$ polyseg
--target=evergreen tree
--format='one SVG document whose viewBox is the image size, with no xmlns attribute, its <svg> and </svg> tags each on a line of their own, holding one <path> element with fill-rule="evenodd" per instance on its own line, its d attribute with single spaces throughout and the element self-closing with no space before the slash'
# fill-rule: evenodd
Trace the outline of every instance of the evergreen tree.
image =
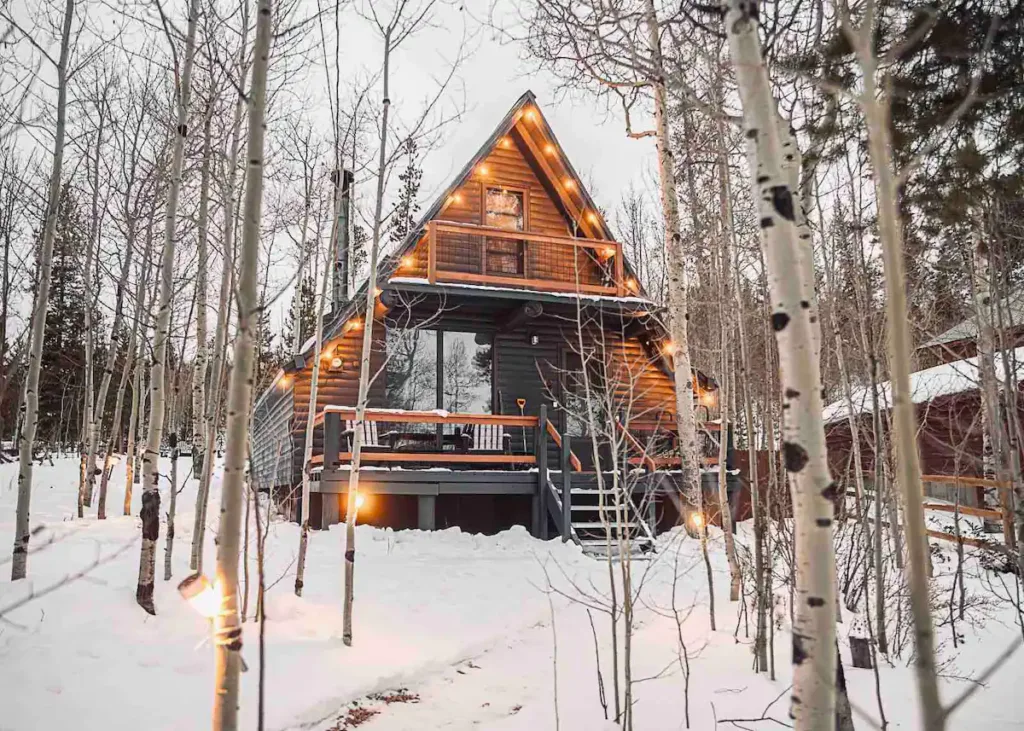
<svg viewBox="0 0 1024 731">
<path fill-rule="evenodd" d="M 80 431 L 85 347 L 84 336 L 85 307 L 88 300 L 84 288 L 84 258 L 88 242 L 88 227 L 71 187 L 65 184 L 60 196 L 55 234 L 50 292 L 45 322 L 40 378 L 38 436 L 44 440 L 77 439 Z"/>
<path fill-rule="evenodd" d="M 392 243 L 397 245 L 404 241 L 416 223 L 415 216 L 420 208 L 417 198 L 420 189 L 423 172 L 419 165 L 416 157 L 417 147 L 415 140 L 410 138 L 405 143 L 403 153 L 407 158 L 407 167 L 399 176 L 400 185 L 399 198 L 390 228 L 389 238 Z"/>
<path fill-rule="evenodd" d="M 270 323 L 270 317 L 264 293 L 260 298 L 260 306 L 256 330 L 254 375 L 255 393 L 261 392 L 275 375 L 279 365 L 275 351 L 274 338 Z"/>
<path fill-rule="evenodd" d="M 300 345 L 308 340 L 314 333 L 316 317 L 316 299 L 315 282 L 311 273 L 298 283 L 291 302 L 282 338 L 281 350 L 290 355 L 295 341 L 294 324 L 298 312 L 299 334 Z"/>
</svg>

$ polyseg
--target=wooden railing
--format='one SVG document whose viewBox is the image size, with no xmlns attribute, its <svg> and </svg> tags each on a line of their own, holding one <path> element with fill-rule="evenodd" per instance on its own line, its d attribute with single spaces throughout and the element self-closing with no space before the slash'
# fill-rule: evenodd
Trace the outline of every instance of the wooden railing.
<svg viewBox="0 0 1024 731">
<path fill-rule="evenodd" d="M 1012 548 L 1015 543 L 1013 517 L 1009 507 L 1009 491 L 1013 488 L 1010 483 L 992 479 L 969 476 L 922 474 L 922 488 L 925 483 L 935 483 L 952 484 L 956 488 L 993 488 L 1001 491 L 1002 510 L 955 504 L 924 502 L 922 507 L 927 510 L 967 515 L 998 521 L 1002 524 L 1005 547 Z M 997 544 L 991 541 L 927 529 L 926 533 L 930 537 L 983 548 L 1000 548 Z"/>
<path fill-rule="evenodd" d="M 621 243 L 613 241 L 557 236 L 446 221 L 430 221 L 427 226 L 427 250 L 426 275 L 429 282 L 460 282 L 522 287 L 538 289 L 623 296 L 629 293 L 626 287 Z"/>
<path fill-rule="evenodd" d="M 360 451 L 360 461 L 371 463 L 471 464 L 504 465 L 532 465 L 537 463 L 536 454 L 520 453 L 498 453 L 491 451 L 484 453 L 454 449 L 415 450 L 381 449 L 381 445 L 368 445 L 374 448 Z M 531 416 L 488 414 L 454 413 L 441 410 L 422 411 L 383 409 L 365 409 L 363 421 L 392 424 L 420 424 L 436 426 L 451 425 L 490 425 L 506 427 L 538 428 L 539 417 Z M 324 425 L 324 453 L 313 457 L 312 464 L 333 467 L 352 460 L 352 452 L 342 450 L 341 421 L 356 421 L 356 408 L 343 406 L 327 406 L 315 417 L 315 425 Z M 332 462 L 326 463 L 323 454 L 337 455 Z M 429 431 L 411 435 L 430 438 Z M 443 440 L 443 434 L 437 438 Z"/>
</svg>

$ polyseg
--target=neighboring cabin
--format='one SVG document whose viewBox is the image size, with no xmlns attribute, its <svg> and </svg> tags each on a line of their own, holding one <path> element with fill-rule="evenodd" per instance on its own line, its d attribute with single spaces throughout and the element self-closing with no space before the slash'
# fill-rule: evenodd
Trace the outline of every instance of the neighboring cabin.
<svg viewBox="0 0 1024 731">
<path fill-rule="evenodd" d="M 584 532 L 559 517 L 566 497 L 547 473 L 576 472 L 576 511 L 595 466 L 582 408 L 585 384 L 614 395 L 616 416 L 631 426 L 634 463 L 655 473 L 672 460 L 655 462 L 639 451 L 657 440 L 670 455 L 675 409 L 671 357 L 665 354 L 666 334 L 656 306 L 645 296 L 621 250 L 529 92 L 523 95 L 397 250 L 382 262 L 376 284 L 370 398 L 360 488 L 375 504 L 360 520 L 401 527 L 460 525 L 466 529 L 492 531 L 523 523 L 542 536 L 550 526 L 581 541 Z M 314 526 L 343 519 L 351 420 L 356 401 L 366 294 L 365 287 L 349 300 L 341 290 L 324 330 L 318 408 L 314 469 L 318 478 L 311 503 Z M 255 411 L 253 471 L 258 484 L 294 496 L 301 477 L 314 344 L 311 340 L 258 400 Z M 715 385 L 699 374 L 696 396 L 711 403 Z"/>
</svg>

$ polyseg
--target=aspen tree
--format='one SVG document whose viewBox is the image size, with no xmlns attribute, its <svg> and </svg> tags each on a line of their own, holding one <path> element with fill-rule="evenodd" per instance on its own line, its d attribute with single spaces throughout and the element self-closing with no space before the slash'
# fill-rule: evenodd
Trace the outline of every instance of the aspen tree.
<svg viewBox="0 0 1024 731">
<path fill-rule="evenodd" d="M 38 415 L 39 381 L 46 314 L 49 296 L 54 243 L 61 186 L 62 167 L 65 143 L 68 70 L 71 47 L 72 24 L 75 12 L 74 0 L 65 0 L 59 59 L 56 64 L 57 99 L 53 154 L 48 184 L 46 213 L 42 243 L 38 255 L 38 286 L 30 322 L 29 362 L 25 382 L 23 408 L 23 425 L 19 447 L 19 476 L 11 580 L 25 579 L 30 535 L 29 515 L 32 483 L 34 449 Z"/>
<path fill-rule="evenodd" d="M 794 197 L 788 177 L 776 109 L 763 59 L 758 32 L 757 3 L 731 0 L 726 5 L 725 25 L 742 105 L 747 139 L 752 150 L 751 171 L 761 222 L 761 239 L 768 276 L 772 310 L 771 322 L 778 345 L 784 413 L 782 454 L 792 487 L 796 552 L 796 591 L 793 634 L 794 675 L 791 710 L 799 730 L 833 729 L 836 698 L 835 568 L 832 525 L 837 489 L 828 472 L 822 417 L 821 381 L 815 348 L 817 324 L 811 319 L 812 306 L 804 280 L 804 261 L 797 226 Z"/>
<path fill-rule="evenodd" d="M 668 120 L 668 101 L 665 80 L 666 75 L 661 48 L 661 30 L 653 0 L 645 0 L 645 20 L 652 66 L 656 75 L 652 82 L 655 117 L 655 136 L 657 151 L 661 202 L 665 228 L 665 245 L 667 268 L 667 287 L 669 318 L 669 329 L 673 349 L 676 409 L 683 485 L 693 491 L 691 498 L 702 491 L 696 437 L 696 425 L 693 400 L 693 378 L 687 330 L 688 318 L 687 287 L 674 168 L 674 158 Z"/>
<path fill-rule="evenodd" d="M 101 233 L 99 203 L 100 188 L 99 171 L 105 131 L 109 111 L 107 100 L 109 84 L 101 90 L 97 89 L 98 98 L 94 101 L 97 113 L 96 134 L 93 157 L 90 165 L 92 181 L 90 235 L 83 271 L 83 288 L 86 300 L 83 311 L 84 341 L 84 396 L 82 446 L 84 469 L 79 499 L 79 517 L 83 517 L 83 506 L 91 506 L 95 481 L 95 460 L 99 426 L 105 401 L 100 401 L 94 391 L 94 366 L 95 338 L 93 318 L 94 296 L 93 262 L 100 259 L 100 239 Z M 109 377 L 105 380 L 109 387 Z"/>
<path fill-rule="evenodd" d="M 315 340 L 303 455 L 300 540 L 294 589 L 296 596 L 301 596 L 303 586 L 308 542 L 311 482 L 310 468 L 313 452 L 314 433 L 323 340 L 323 322 L 333 268 L 330 264 L 336 257 L 340 240 L 342 236 L 340 230 L 341 208 L 344 204 L 343 195 L 347 195 L 347 191 L 343 192 L 345 172 L 336 167 L 336 184 L 334 213 L 327 262 L 324 268 L 315 325 Z M 336 164 L 340 165 L 343 158 L 339 151 L 335 156 Z M 296 333 L 300 330 L 298 316 L 295 321 Z"/>
<path fill-rule="evenodd" d="M 190 563 L 190 569 L 202 571 L 204 542 L 210 483 L 212 476 L 214 448 L 222 401 L 221 392 L 226 358 L 227 332 L 231 309 L 231 293 L 234 275 L 235 245 L 236 186 L 245 96 L 238 92 L 233 114 L 226 174 L 220 187 L 221 206 L 224 224 L 221 279 L 217 310 L 218 315 L 212 361 L 205 400 L 205 434 L 204 458 L 199 477 L 199 488 L 197 493 Z M 244 89 L 247 72 L 246 50 L 249 15 L 249 2 L 241 0 L 241 34 L 237 68 L 238 72 L 237 89 Z"/>
<path fill-rule="evenodd" d="M 873 49 L 875 19 L 872 5 L 869 9 L 860 29 L 853 30 L 846 7 L 842 14 L 844 28 L 860 66 L 863 88 L 857 99 L 866 120 L 869 158 L 873 169 L 885 284 L 890 376 L 893 395 L 892 412 L 894 419 L 893 440 L 896 451 L 898 480 L 902 489 L 906 543 L 908 556 L 907 572 L 915 640 L 915 666 L 923 727 L 931 731 L 944 731 L 947 715 L 940 701 L 936 671 L 934 628 L 932 622 L 928 581 L 930 562 L 923 510 L 921 472 L 917 447 L 916 420 L 910 386 L 911 356 L 911 337 L 908 316 L 902 223 L 898 210 L 898 186 L 892 160 L 889 121 L 888 98 L 880 98 L 877 82 L 878 61 Z"/>
<path fill-rule="evenodd" d="M 235 731 L 238 727 L 239 685 L 242 639 L 238 602 L 239 547 L 246 482 L 245 472 L 249 443 L 249 420 L 255 345 L 255 332 L 259 322 L 258 269 L 262 199 L 267 75 L 271 48 L 272 12 L 270 0 L 260 0 L 257 6 L 248 120 L 247 169 L 238 286 L 237 334 L 233 352 L 233 363 L 228 390 L 225 463 L 218 535 L 217 567 L 215 582 L 221 597 L 221 607 L 215 619 L 215 686 L 213 724 L 214 731 Z"/>
<path fill-rule="evenodd" d="M 159 468 L 160 445 L 162 440 L 165 406 L 165 391 L 164 374 L 170 323 L 178 197 L 181 185 L 184 148 L 187 132 L 188 111 L 198 18 L 198 0 L 190 0 L 184 60 L 180 79 L 177 85 L 177 107 L 176 124 L 166 205 L 159 302 L 155 327 L 150 383 L 149 419 L 143 465 L 143 492 L 140 516 L 142 520 L 142 539 L 138 585 L 136 595 L 137 603 L 150 614 L 156 614 L 153 598 L 156 542 L 159 538 L 160 515 Z"/>
<path fill-rule="evenodd" d="M 212 151 L 211 142 L 212 133 L 211 129 L 216 89 L 210 88 L 205 110 L 200 175 L 200 193 L 197 223 L 196 317 L 196 352 L 193 365 L 192 386 L 192 459 L 194 475 L 202 471 L 205 458 L 205 394 L 208 356 L 207 349 L 207 299 L 209 196 Z"/>
</svg>

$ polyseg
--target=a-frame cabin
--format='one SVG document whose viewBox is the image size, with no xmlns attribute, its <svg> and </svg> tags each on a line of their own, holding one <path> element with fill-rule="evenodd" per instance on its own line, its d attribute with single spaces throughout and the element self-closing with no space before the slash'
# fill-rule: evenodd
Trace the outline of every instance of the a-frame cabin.
<svg viewBox="0 0 1024 731">
<path fill-rule="evenodd" d="M 382 261 L 376 283 L 370 394 L 360 478 L 360 522 L 403 528 L 459 527 L 491 533 L 520 523 L 542 538 L 554 532 L 584 543 L 600 540 L 599 502 L 610 496 L 598 494 L 597 470 L 621 474 L 632 539 L 651 541 L 663 506 L 674 523 L 680 506 L 672 474 L 675 400 L 670 354 L 657 308 L 644 294 L 604 220 L 560 146 L 530 92 L 523 95 L 397 250 Z M 255 406 L 252 469 L 257 485 L 274 490 L 297 516 L 302 469 L 310 469 L 315 480 L 310 505 L 311 524 L 321 528 L 344 519 L 366 293 L 366 284 L 352 299 L 337 303 L 324 330 L 313 462 L 303 466 L 314 345 L 312 341 L 283 369 Z M 713 405 L 713 384 L 696 374 L 694 399 Z M 709 461 L 714 462 L 715 424 L 705 423 Z"/>
</svg>

